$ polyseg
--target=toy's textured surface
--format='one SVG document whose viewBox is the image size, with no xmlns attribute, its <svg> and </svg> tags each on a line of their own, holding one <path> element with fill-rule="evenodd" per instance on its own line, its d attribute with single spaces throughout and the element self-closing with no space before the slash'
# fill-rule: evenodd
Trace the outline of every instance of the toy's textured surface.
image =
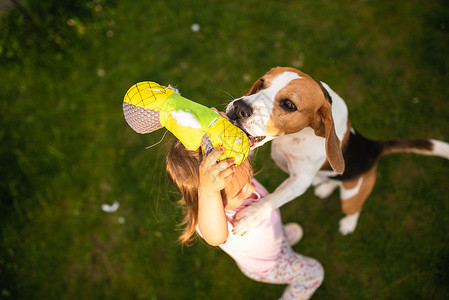
<svg viewBox="0 0 449 300">
<path fill-rule="evenodd" d="M 149 81 L 134 84 L 127 92 L 124 98 L 123 107 L 124 115 L 127 122 L 133 130 L 141 134 L 149 133 L 160 128 L 165 127 L 170 131 L 190 150 L 197 150 L 202 144 L 207 154 L 214 148 L 222 146 L 225 148 L 225 152 L 221 155 L 220 160 L 230 157 L 234 157 L 236 166 L 245 160 L 249 151 L 249 140 L 244 132 L 214 111 L 200 104 L 196 103 L 181 96 L 171 89 Z"/>
</svg>

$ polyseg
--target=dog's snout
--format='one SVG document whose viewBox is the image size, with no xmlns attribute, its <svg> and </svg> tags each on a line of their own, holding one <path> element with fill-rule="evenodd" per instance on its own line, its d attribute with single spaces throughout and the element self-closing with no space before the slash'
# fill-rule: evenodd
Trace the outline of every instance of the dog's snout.
<svg viewBox="0 0 449 300">
<path fill-rule="evenodd" d="M 253 111 L 250 105 L 249 105 L 241 99 L 237 99 L 239 100 L 234 101 L 233 106 L 233 111 L 237 119 L 238 118 L 244 119 L 249 117 L 252 115 Z"/>
</svg>

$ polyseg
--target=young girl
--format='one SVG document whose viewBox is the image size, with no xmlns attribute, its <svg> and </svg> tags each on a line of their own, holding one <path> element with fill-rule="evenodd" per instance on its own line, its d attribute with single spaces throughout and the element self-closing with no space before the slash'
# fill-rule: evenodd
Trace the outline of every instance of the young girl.
<svg viewBox="0 0 449 300">
<path fill-rule="evenodd" d="M 323 269 L 320 263 L 314 259 L 297 254 L 289 247 L 298 242 L 302 235 L 302 230 L 298 224 L 288 224 L 284 231 L 279 210 L 275 210 L 268 216 L 254 229 L 241 236 L 232 233 L 232 222 L 237 212 L 252 203 L 258 201 L 268 193 L 261 184 L 254 179 L 248 159 L 238 166 L 234 166 L 234 160 L 230 158 L 217 162 L 218 158 L 224 149 L 218 148 L 211 152 L 207 157 L 203 157 L 201 150 L 191 151 L 186 148 L 177 140 L 173 145 L 166 159 L 167 171 L 170 178 L 182 195 L 181 202 L 184 206 L 186 215 L 183 222 L 186 226 L 180 238 L 181 242 L 188 245 L 195 230 L 209 245 L 218 246 L 232 257 L 245 275 L 256 281 L 288 285 L 283 294 L 281 299 L 309 299 L 320 285 L 324 277 Z"/>
</svg>

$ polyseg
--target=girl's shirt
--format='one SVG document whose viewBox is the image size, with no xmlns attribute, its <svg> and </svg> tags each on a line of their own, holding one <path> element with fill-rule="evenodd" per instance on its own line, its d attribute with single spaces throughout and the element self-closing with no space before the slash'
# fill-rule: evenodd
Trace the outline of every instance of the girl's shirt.
<svg viewBox="0 0 449 300">
<path fill-rule="evenodd" d="M 252 180 L 256 188 L 252 195 L 242 203 L 242 205 L 234 209 L 230 210 L 225 209 L 228 225 L 228 237 L 225 243 L 221 244 L 219 247 L 234 259 L 239 266 L 249 272 L 266 272 L 275 266 L 276 260 L 280 254 L 283 237 L 283 226 L 281 220 L 279 209 L 274 210 L 260 222 L 260 224 L 242 236 L 232 234 L 233 227 L 232 223 L 238 211 L 253 203 L 258 201 L 264 196 L 268 194 L 266 190 L 256 179 Z M 201 234 L 197 225 L 197 232 Z"/>
</svg>

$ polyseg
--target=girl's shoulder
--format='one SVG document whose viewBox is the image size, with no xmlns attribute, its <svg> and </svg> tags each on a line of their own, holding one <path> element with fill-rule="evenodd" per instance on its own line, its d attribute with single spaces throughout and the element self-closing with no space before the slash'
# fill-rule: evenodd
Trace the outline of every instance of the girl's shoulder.
<svg viewBox="0 0 449 300">
<path fill-rule="evenodd" d="M 254 183 L 255 187 L 255 192 L 259 194 L 260 197 L 263 197 L 270 193 L 266 190 L 266 189 L 257 179 L 253 177 L 252 182 Z"/>
</svg>

